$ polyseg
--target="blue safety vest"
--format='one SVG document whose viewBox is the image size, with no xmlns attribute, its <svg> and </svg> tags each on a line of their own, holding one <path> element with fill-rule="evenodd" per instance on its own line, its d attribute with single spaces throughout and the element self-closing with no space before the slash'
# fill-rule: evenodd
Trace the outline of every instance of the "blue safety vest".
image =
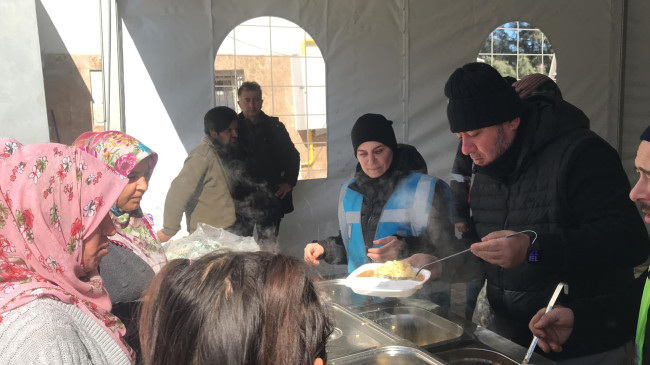
<svg viewBox="0 0 650 365">
<path fill-rule="evenodd" d="M 431 206 L 434 198 L 435 185 L 437 178 L 418 173 L 413 173 L 404 178 L 398 185 L 384 207 L 379 220 L 374 240 L 397 234 L 401 236 L 417 236 L 423 233 L 426 229 Z M 363 195 L 347 187 L 355 180 L 353 179 L 342 185 L 340 192 L 338 213 L 340 230 L 348 258 L 348 273 L 368 262 L 360 223 Z"/>
</svg>

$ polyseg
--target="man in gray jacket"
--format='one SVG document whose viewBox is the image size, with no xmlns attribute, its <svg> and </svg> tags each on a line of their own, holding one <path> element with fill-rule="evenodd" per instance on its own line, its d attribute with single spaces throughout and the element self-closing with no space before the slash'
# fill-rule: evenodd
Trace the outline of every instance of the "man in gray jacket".
<svg viewBox="0 0 650 365">
<path fill-rule="evenodd" d="M 227 172 L 225 167 L 226 163 L 220 156 L 219 150 L 232 148 L 237 140 L 237 115 L 235 111 L 225 106 L 220 106 L 212 109 L 205 114 L 204 121 L 204 127 L 205 135 L 200 143 L 188 156 L 181 171 L 173 181 L 168 192 L 165 203 L 163 229 L 157 232 L 158 237 L 161 242 L 166 242 L 180 230 L 180 222 L 185 212 L 189 233 L 194 232 L 199 221 L 218 228 L 227 228 L 235 224 L 235 203 L 231 195 L 230 185 Z"/>
</svg>

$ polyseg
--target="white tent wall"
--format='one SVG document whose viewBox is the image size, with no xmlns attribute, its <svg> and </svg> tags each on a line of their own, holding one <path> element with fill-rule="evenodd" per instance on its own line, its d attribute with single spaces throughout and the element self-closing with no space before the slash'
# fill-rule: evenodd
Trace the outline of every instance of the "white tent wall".
<svg viewBox="0 0 650 365">
<path fill-rule="evenodd" d="M 289 0 L 254 1 L 188 0 L 181 3 L 170 0 L 125 0 L 117 2 L 125 27 L 132 38 L 137 57 L 125 51 L 125 94 L 127 131 L 144 139 L 154 150 L 161 151 L 161 159 L 152 184 L 166 187 L 181 166 L 177 160 L 169 166 L 163 154 L 184 155 L 198 143 L 202 135 L 201 116 L 214 104 L 212 74 L 215 52 L 229 31 L 243 21 L 260 16 L 275 16 L 287 19 L 301 26 L 314 38 L 325 59 L 327 79 L 328 155 L 328 179 L 299 182 L 295 190 L 296 211 L 284 217 L 280 233 L 283 251 L 299 256 L 305 243 L 337 233 L 336 208 L 339 184 L 354 171 L 355 161 L 349 139 L 349 131 L 356 118 L 366 112 L 382 113 L 394 121 L 398 141 L 416 145 L 428 162 L 430 173 L 447 179 L 458 139 L 449 132 L 446 117 L 446 100 L 442 92 L 446 79 L 455 68 L 475 60 L 481 44 L 493 29 L 507 22 L 517 20 L 529 22 L 543 31 L 555 49 L 558 60 L 558 82 L 566 98 L 584 110 L 591 119 L 593 129 L 616 147 L 619 139 L 620 69 L 622 46 L 623 2 L 582 0 L 567 2 L 563 0 L 536 1 L 506 0 L 496 1 L 410 0 L 331 0 L 327 1 Z M 165 134 L 152 139 L 146 133 L 155 133 L 161 120 L 131 117 L 137 109 L 167 115 L 178 136 Z M 144 101 L 151 96 L 129 92 L 130 86 L 144 81 L 152 85 L 165 111 L 156 111 Z M 644 26 L 640 20 L 650 12 L 641 1 L 633 1 L 631 14 L 639 19 L 638 29 Z M 148 194 L 148 201 L 160 205 L 164 198 L 159 192 Z M 137 62 L 143 63 L 146 73 L 128 71 Z M 170 138 L 180 140 L 185 150 L 173 150 Z M 635 78 L 636 82 L 647 85 L 650 76 L 642 79 Z M 642 50 L 627 45 L 638 53 Z M 640 60 L 634 66 L 641 69 Z"/>
<path fill-rule="evenodd" d="M 591 128 L 615 146 L 617 141 L 617 129 L 620 80 L 618 76 L 619 62 L 621 55 L 621 38 L 622 4 L 618 1 L 543 1 L 520 1 L 514 0 L 488 1 L 438 1 L 414 0 L 409 3 L 409 86 L 408 99 L 410 142 L 419 148 L 429 163 L 430 173 L 442 176 L 449 171 L 457 141 L 449 133 L 446 114 L 446 98 L 443 93 L 444 84 L 454 69 L 466 63 L 475 61 L 480 47 L 491 31 L 502 24 L 516 20 L 528 22 L 542 30 L 552 44 L 558 60 L 558 83 L 565 98 L 583 110 L 591 118 Z"/>
<path fill-rule="evenodd" d="M 5 137 L 13 138 L 24 144 L 49 142 L 48 124 L 46 115 L 45 98 L 41 58 L 40 57 L 36 7 L 34 2 L 19 0 L 2 0 L 0 4 L 0 72 L 2 79 L 0 86 L 0 138 Z"/>
<path fill-rule="evenodd" d="M 624 106 L 622 138 L 622 160 L 632 185 L 637 181 L 638 175 L 634 170 L 634 160 L 639 142 L 639 136 L 650 124 L 650 69 L 649 64 L 650 54 L 648 45 L 650 45 L 650 2 L 642 0 L 629 0 L 628 5 L 625 49 L 624 86 Z"/>
</svg>

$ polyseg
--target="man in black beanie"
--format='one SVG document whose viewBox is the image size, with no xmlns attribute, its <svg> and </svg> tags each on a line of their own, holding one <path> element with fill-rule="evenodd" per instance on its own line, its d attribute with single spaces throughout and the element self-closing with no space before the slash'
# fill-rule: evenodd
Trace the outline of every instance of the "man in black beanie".
<svg viewBox="0 0 650 365">
<path fill-rule="evenodd" d="M 445 94 L 449 99 L 447 112 L 451 130 L 462 140 L 462 153 L 471 157 L 476 167 L 470 198 L 471 219 L 470 232 L 476 242 L 471 246 L 472 252 L 484 261 L 484 272 L 487 279 L 487 297 L 496 315 L 491 329 L 523 346 L 528 346 L 532 338 L 527 324 L 536 312 L 547 304 L 559 281 L 568 283 L 570 294 L 560 297 L 559 303 L 567 305 L 605 294 L 634 280 L 633 267 L 645 261 L 650 251 L 648 235 L 633 204 L 627 197 L 630 187 L 617 152 L 604 140 L 588 129 L 589 121 L 582 111 L 563 100 L 550 98 L 533 98 L 522 101 L 496 70 L 484 63 L 470 63 L 454 71 L 445 85 Z M 632 338 L 623 320 L 606 321 L 597 317 L 588 319 L 601 325 L 602 331 L 583 334 L 580 338 L 570 338 L 561 353 L 552 355 L 552 359 L 565 359 L 589 356 L 593 364 L 624 355 L 623 345 Z M 617 308 L 622 313 L 632 308 Z"/>
</svg>

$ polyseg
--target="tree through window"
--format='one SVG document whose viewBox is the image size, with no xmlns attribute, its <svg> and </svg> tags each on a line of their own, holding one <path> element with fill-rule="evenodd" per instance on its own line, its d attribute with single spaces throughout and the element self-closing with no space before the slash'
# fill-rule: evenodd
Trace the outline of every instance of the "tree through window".
<svg viewBox="0 0 650 365">
<path fill-rule="evenodd" d="M 539 73 L 549 76 L 552 80 L 556 80 L 556 60 L 555 53 L 549 41 L 542 31 L 526 22 L 513 21 L 496 28 L 487 38 L 480 49 L 477 61 L 489 63 L 504 76 L 510 76 L 520 79 L 528 74 Z"/>
<path fill-rule="evenodd" d="M 240 112 L 237 102 L 237 88 L 245 81 L 257 81 L 262 89 L 264 103 L 262 109 L 266 114 L 278 117 L 285 125 L 301 157 L 300 179 L 324 178 L 327 176 L 326 105 L 325 65 L 320 50 L 309 34 L 296 24 L 281 18 L 267 16 L 251 19 L 242 23 L 233 29 L 219 47 L 214 64 L 216 105 L 224 105 L 232 107 Z"/>
</svg>

